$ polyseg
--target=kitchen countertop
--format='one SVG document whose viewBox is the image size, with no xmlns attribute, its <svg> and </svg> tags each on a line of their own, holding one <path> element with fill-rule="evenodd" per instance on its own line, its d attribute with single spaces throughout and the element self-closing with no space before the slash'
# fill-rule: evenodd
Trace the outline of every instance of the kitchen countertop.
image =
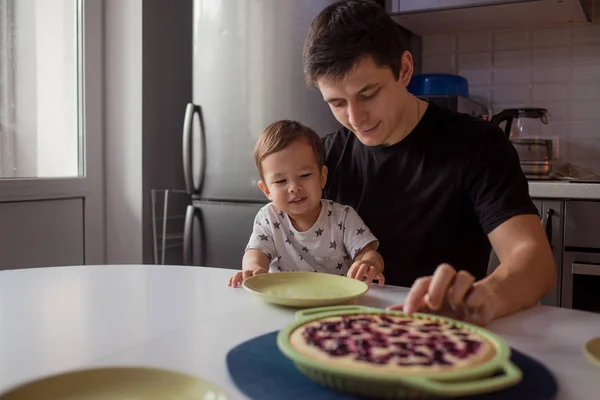
<svg viewBox="0 0 600 400">
<path fill-rule="evenodd" d="M 226 283 L 233 270 L 211 268 L 145 265 L 111 265 L 103 266 L 56 267 L 0 271 L 0 391 L 43 376 L 91 367 L 135 365 L 170 369 L 201 377 L 222 387 L 232 400 L 248 398 L 236 388 L 227 371 L 226 354 L 230 349 L 251 338 L 280 329 L 293 321 L 295 310 L 271 305 L 245 290 L 227 287 Z M 534 307 L 494 322 L 486 328 L 504 337 L 510 346 L 544 363 L 557 378 L 559 389 L 557 399 L 595 399 L 600 391 L 600 369 L 587 360 L 582 351 L 585 341 L 600 334 L 600 315 L 592 313 L 544 306 Z M 383 308 L 388 305 L 403 302 L 409 289 L 387 285 L 383 287 L 371 286 L 368 293 L 354 303 Z"/>
<path fill-rule="evenodd" d="M 580 182 L 576 182 L 549 180 L 548 181 L 542 180 L 529 180 L 529 193 L 532 198 L 574 199 L 600 200 L 600 183 Z"/>
</svg>

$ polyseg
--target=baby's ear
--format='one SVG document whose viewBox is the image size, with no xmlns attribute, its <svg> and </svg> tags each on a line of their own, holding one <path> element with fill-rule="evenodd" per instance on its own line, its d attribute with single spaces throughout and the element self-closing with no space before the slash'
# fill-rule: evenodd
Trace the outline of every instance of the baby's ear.
<svg viewBox="0 0 600 400">
<path fill-rule="evenodd" d="M 320 176 L 320 181 L 322 188 L 324 188 L 327 181 L 328 169 L 326 166 L 322 166 Z"/>
<path fill-rule="evenodd" d="M 267 185 L 261 180 L 258 181 L 258 186 L 259 188 L 269 200 L 273 200 L 271 198 L 271 195 Z"/>
</svg>

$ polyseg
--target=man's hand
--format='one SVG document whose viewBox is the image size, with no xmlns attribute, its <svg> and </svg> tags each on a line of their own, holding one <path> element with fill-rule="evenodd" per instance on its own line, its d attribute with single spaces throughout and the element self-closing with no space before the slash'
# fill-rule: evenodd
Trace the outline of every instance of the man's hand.
<svg viewBox="0 0 600 400">
<path fill-rule="evenodd" d="M 242 282 L 246 279 L 250 277 L 256 275 L 270 272 L 266 269 L 261 267 L 256 267 L 256 268 L 239 271 L 229 278 L 228 286 L 236 287 L 240 287 Z"/>
<path fill-rule="evenodd" d="M 367 261 L 358 260 L 353 263 L 348 272 L 347 276 L 354 279 L 361 280 L 361 281 L 366 278 L 366 283 L 369 284 L 375 280 L 377 280 L 380 286 L 384 286 L 385 279 L 383 275 L 380 271 L 377 266 Z"/>
<path fill-rule="evenodd" d="M 409 315 L 415 312 L 430 313 L 457 319 L 482 326 L 487 324 L 495 318 L 497 302 L 493 293 L 484 281 L 476 282 L 474 277 L 465 271 L 457 271 L 448 264 L 442 264 L 436 270 L 433 276 L 422 277 L 416 280 L 410 290 L 404 304 L 388 307 L 389 310 L 402 310 Z"/>
</svg>

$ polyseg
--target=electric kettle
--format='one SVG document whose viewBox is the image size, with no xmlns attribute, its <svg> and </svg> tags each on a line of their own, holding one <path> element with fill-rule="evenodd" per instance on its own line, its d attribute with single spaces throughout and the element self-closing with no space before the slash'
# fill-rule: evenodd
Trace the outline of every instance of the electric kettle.
<svg viewBox="0 0 600 400">
<path fill-rule="evenodd" d="M 492 117 L 491 122 L 500 125 L 505 122 L 503 130 L 517 151 L 523 171 L 528 176 L 543 176 L 548 175 L 551 171 L 552 161 L 555 157 L 554 152 L 553 139 L 549 138 L 547 130 L 548 120 L 548 110 L 541 108 L 519 108 L 517 109 L 507 109 L 500 112 Z"/>
<path fill-rule="evenodd" d="M 510 138 L 513 137 L 522 137 L 543 136 L 545 133 L 544 125 L 548 125 L 548 110 L 541 108 L 517 108 L 513 109 L 505 109 L 492 117 L 491 122 L 499 125 L 504 122 L 506 122 L 504 129 L 505 134 Z"/>
</svg>

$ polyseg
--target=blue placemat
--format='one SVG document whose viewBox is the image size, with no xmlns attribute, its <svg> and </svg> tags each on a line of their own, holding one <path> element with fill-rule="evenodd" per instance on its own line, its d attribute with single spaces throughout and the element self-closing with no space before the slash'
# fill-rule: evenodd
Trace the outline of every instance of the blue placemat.
<svg viewBox="0 0 600 400">
<path fill-rule="evenodd" d="M 277 331 L 260 336 L 237 346 L 227 354 L 227 364 L 230 375 L 239 390 L 254 400 L 308 400 L 357 400 L 360 398 L 337 393 L 332 390 L 314 382 L 302 374 L 289 359 L 284 356 L 279 350 L 276 343 Z M 547 368 L 532 358 L 511 348 L 512 352 L 511 360 L 523 371 L 523 378 L 521 382 L 510 388 L 495 392 L 476 396 L 460 397 L 466 400 L 497 400 L 502 399 L 521 400 L 546 400 L 555 399 L 557 392 L 557 384 L 555 379 Z"/>
</svg>

